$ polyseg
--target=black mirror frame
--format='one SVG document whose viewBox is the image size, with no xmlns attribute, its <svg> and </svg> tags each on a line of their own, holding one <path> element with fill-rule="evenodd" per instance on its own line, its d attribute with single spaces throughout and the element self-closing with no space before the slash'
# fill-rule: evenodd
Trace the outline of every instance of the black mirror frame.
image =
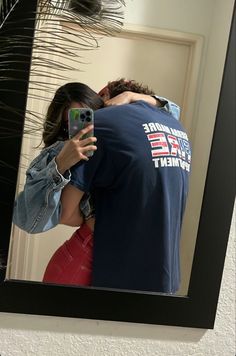
<svg viewBox="0 0 236 356">
<path fill-rule="evenodd" d="M 106 320 L 203 328 L 213 328 L 220 288 L 231 220 L 235 195 L 235 143 L 234 139 L 236 110 L 235 105 L 236 72 L 235 68 L 236 60 L 234 44 L 236 43 L 235 18 L 234 13 L 228 48 L 214 133 L 202 206 L 196 245 L 188 293 L 186 297 L 162 295 L 154 293 L 94 288 L 89 288 L 49 285 L 36 282 L 5 280 L 5 269 L 1 270 L 0 299 L 0 311 L 4 312 Z M 0 193 L 0 210 L 2 237 L 0 241 L 0 251 L 8 252 L 10 238 L 12 214 L 19 161 L 24 120 L 22 115 L 18 115 L 18 121 L 16 126 L 14 114 L 7 112 L 7 123 L 3 119 L 6 114 L 0 104 L 0 127 L 4 127 L 11 132 L 15 129 L 18 133 L 14 138 L 0 137 L 0 166 L 4 161 L 4 179 L 1 178 Z M 12 95 L 8 92 L 14 90 L 15 85 L 21 94 L 14 96 L 14 108 L 25 113 L 35 20 L 36 0 L 22 2 L 15 15 L 24 20 L 19 25 L 17 31 L 22 33 L 26 30 L 29 39 L 27 47 L 16 50 L 15 55 L 25 58 L 23 66 L 24 72 L 16 71 L 15 64 L 9 69 L 14 75 L 14 81 L 0 83 L 1 101 L 12 106 Z M 31 13 L 30 20 L 24 17 L 26 13 Z M 9 29 L 14 37 L 15 29 Z"/>
</svg>

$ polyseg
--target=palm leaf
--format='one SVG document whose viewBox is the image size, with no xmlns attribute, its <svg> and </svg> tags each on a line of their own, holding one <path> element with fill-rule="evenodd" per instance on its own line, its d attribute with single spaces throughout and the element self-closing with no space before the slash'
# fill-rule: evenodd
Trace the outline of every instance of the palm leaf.
<svg viewBox="0 0 236 356">
<path fill-rule="evenodd" d="M 19 81 L 27 81 L 27 75 L 24 79 L 24 71 L 28 71 L 22 63 L 31 60 L 31 71 L 28 98 L 40 101 L 47 101 L 60 83 L 68 80 L 70 72 L 84 65 L 83 52 L 99 47 L 99 39 L 103 36 L 112 36 L 121 29 L 123 17 L 122 8 L 125 4 L 123 0 L 38 0 L 38 5 L 36 13 L 26 13 L 25 16 L 29 19 L 36 17 L 36 22 L 32 52 L 22 54 L 22 49 L 30 47 L 32 43 L 32 37 L 26 32 L 22 34 L 21 27 L 22 19 L 13 15 L 17 8 L 29 0 L 0 0 L 0 80 L 6 83 L 14 82 L 17 75 L 23 74 Z M 40 120 L 43 125 L 42 113 L 32 115 L 32 110 L 27 110 L 26 115 L 26 134 L 33 133 Z M 15 137 L 15 127 L 11 127 L 6 130 L 2 128 L 0 138 Z M 7 88 L 0 88 L 0 95 L 2 90 L 10 95 L 22 94 L 17 87 L 10 87 L 7 84 Z M 8 33 L 9 28 L 15 28 L 15 36 Z M 6 105 L 0 99 L 0 108 L 6 109 Z M 26 114 L 18 110 L 17 115 L 22 117 Z M 81 53 L 78 57 L 78 48 Z M 7 116 L 2 118 L 6 120 Z"/>
<path fill-rule="evenodd" d="M 36 28 L 33 45 L 33 51 L 31 61 L 31 74 L 29 84 L 29 98 L 47 101 L 50 94 L 54 92 L 56 87 L 60 81 L 66 81 L 69 76 L 69 72 L 73 71 L 83 65 L 83 51 L 91 50 L 99 47 L 99 39 L 103 36 L 112 36 L 121 29 L 123 17 L 122 6 L 126 4 L 121 0 L 39 0 L 36 16 Z M 30 59 L 25 55 L 21 54 L 22 48 L 29 46 L 32 40 L 28 35 L 16 34 L 22 19 L 10 18 L 19 4 L 29 0 L 1 0 L 0 5 L 1 24 L 0 33 L 4 34 L 0 39 L 0 80 L 8 81 L 15 80 L 16 71 L 24 71 L 24 68 L 18 68 L 19 63 Z M 8 38 L 8 35 L 4 25 L 15 27 L 16 35 Z M 16 65 L 6 74 L 5 70 L 9 64 L 13 64 L 15 60 Z M 15 96 L 17 93 L 17 89 L 15 88 L 10 90 Z M 27 13 L 28 18 L 35 16 L 33 13 Z M 81 55 L 77 56 L 79 48 Z M 9 137 L 9 132 L 7 132 L 5 137 Z M 11 52 L 13 46 L 15 52 Z M 35 122 L 31 120 L 32 126 Z M 31 133 L 28 129 L 26 133 Z M 12 133 L 14 136 L 14 129 Z M 0 136 L 3 137 L 4 133 Z"/>
<path fill-rule="evenodd" d="M 102 36 L 113 36 L 121 29 L 123 18 L 122 8 L 126 3 L 122 0 L 0 0 L 0 142 L 4 148 L 0 150 L 0 167 L 1 171 L 0 180 L 1 187 L 0 196 L 0 204 L 7 218 L 11 220 L 12 205 L 14 200 L 15 188 L 14 184 L 17 176 L 18 157 L 17 152 L 20 146 L 23 122 L 25 137 L 40 136 L 44 118 L 41 108 L 43 102 L 47 103 L 58 85 L 68 80 L 70 72 L 84 66 L 83 55 L 84 51 L 92 50 L 99 47 L 99 41 Z M 8 241 L 3 239 L 0 242 L 0 275 L 1 267 L 5 268 L 8 248 Z M 9 235 L 10 220 L 1 224 L 2 236 Z M 28 92 L 28 99 L 37 104 L 32 107 L 28 105 L 25 111 L 25 93 Z M 31 61 L 30 76 L 28 80 L 29 66 Z M 35 31 L 32 30 L 36 18 Z"/>
<path fill-rule="evenodd" d="M 5 22 L 12 12 L 19 1 L 20 0 L 9 0 L 11 1 L 4 0 L 0 0 L 0 30 L 2 26 L 3 27 Z"/>
</svg>

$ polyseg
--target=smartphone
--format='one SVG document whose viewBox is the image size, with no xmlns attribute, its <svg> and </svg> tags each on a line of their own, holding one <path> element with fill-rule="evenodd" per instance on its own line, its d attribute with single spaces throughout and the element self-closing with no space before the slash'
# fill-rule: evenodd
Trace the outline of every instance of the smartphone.
<svg viewBox="0 0 236 356">
<path fill-rule="evenodd" d="M 69 138 L 71 138 L 75 136 L 78 132 L 89 125 L 94 124 L 94 114 L 92 109 L 88 108 L 71 108 L 68 112 L 68 126 Z M 94 130 L 91 130 L 90 132 L 82 136 L 82 140 L 89 137 L 94 136 Z M 85 154 L 89 157 L 93 156 L 93 151 L 89 151 Z"/>
</svg>

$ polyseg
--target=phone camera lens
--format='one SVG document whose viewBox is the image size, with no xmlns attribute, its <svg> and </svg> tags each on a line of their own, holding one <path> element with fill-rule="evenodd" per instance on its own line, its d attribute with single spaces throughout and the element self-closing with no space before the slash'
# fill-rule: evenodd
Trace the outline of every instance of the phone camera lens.
<svg viewBox="0 0 236 356">
<path fill-rule="evenodd" d="M 91 118 L 90 117 L 86 117 L 86 121 L 89 122 L 91 122 Z"/>
<path fill-rule="evenodd" d="M 89 116 L 91 115 L 91 112 L 90 111 L 86 111 L 86 115 Z"/>
<path fill-rule="evenodd" d="M 85 117 L 85 114 L 82 114 L 80 115 L 81 121 L 84 121 Z"/>
</svg>

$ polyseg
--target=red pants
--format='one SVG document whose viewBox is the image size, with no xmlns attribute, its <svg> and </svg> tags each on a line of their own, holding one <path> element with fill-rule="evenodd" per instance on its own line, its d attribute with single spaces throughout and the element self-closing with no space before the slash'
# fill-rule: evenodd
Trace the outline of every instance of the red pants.
<svg viewBox="0 0 236 356">
<path fill-rule="evenodd" d="M 70 239 L 66 241 L 63 245 L 58 248 L 51 258 L 46 268 L 43 279 L 43 282 L 62 284 L 78 285 L 87 286 L 91 285 L 92 264 L 93 252 L 93 234 L 90 228 L 86 224 L 82 224 L 80 228 L 76 230 Z"/>
</svg>

